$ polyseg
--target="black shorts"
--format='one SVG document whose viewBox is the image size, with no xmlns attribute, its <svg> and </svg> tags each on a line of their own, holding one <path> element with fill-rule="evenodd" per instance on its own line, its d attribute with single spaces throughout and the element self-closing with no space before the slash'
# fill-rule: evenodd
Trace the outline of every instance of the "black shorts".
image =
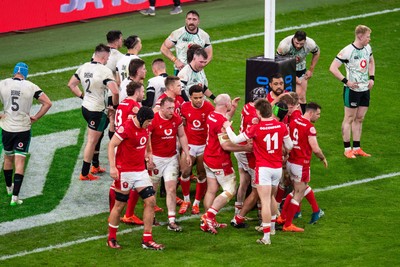
<svg viewBox="0 0 400 267">
<path fill-rule="evenodd" d="M 360 106 L 369 107 L 370 99 L 370 92 L 369 90 L 360 92 L 355 91 L 350 89 L 349 87 L 345 86 L 343 92 L 343 94 L 344 106 L 350 108 L 357 108 Z"/>
<path fill-rule="evenodd" d="M 2 141 L 4 148 L 4 153 L 7 155 L 12 156 L 16 154 L 23 156 L 25 156 L 28 154 L 31 137 L 31 130 L 26 131 L 22 132 L 11 132 L 5 131 L 3 128 L 2 133 Z"/>
<path fill-rule="evenodd" d="M 113 96 L 108 96 L 107 101 L 107 105 L 109 106 L 113 106 L 112 97 Z"/>
<path fill-rule="evenodd" d="M 90 111 L 84 107 L 82 105 L 82 112 L 83 116 L 87 122 L 89 128 L 96 131 L 103 132 L 107 126 L 108 125 L 107 120 L 107 116 L 104 112 L 100 111 L 101 112 L 94 111 Z"/>
<path fill-rule="evenodd" d="M 306 69 L 298 71 L 296 71 L 296 76 L 299 78 L 303 77 L 305 75 L 306 71 Z"/>
</svg>

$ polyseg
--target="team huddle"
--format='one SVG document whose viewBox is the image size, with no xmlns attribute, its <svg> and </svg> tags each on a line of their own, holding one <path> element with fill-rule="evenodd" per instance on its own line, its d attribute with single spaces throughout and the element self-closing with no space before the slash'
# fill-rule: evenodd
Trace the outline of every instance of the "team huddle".
<svg viewBox="0 0 400 267">
<path fill-rule="evenodd" d="M 217 222 L 217 215 L 232 199 L 236 198 L 234 215 L 230 223 L 235 228 L 247 228 L 246 216 L 254 207 L 258 207 L 260 225 L 255 229 L 263 234 L 256 243 L 269 245 L 277 224 L 283 225 L 282 232 L 301 232 L 305 230 L 293 224 L 293 219 L 300 216 L 302 199 L 306 198 L 312 209 L 310 224 L 316 223 L 325 214 L 319 207 L 309 183 L 312 153 L 328 168 L 328 162 L 317 142 L 317 132 L 313 124 L 321 115 L 321 106 L 314 102 L 306 102 L 307 81 L 311 78 L 320 54 L 318 45 L 302 31 L 283 39 L 277 50 L 280 55 L 296 56 L 296 92 L 285 92 L 282 74 L 277 73 L 269 77 L 268 94 L 244 105 L 241 114 L 240 134 L 236 135 L 230 120 L 235 114 L 240 98 L 233 98 L 228 94 L 213 95 L 204 70 L 212 60 L 213 52 L 209 35 L 198 27 L 200 15 L 193 9 L 186 14 L 185 26 L 173 31 L 161 46 L 161 53 L 174 64 L 174 75 L 167 75 L 165 61 L 159 57 L 150 64 L 154 77 L 150 79 L 145 91 L 146 64 L 139 56 L 142 40 L 134 34 L 124 40 L 121 31 L 110 31 L 107 35 L 107 45 L 100 44 L 96 47 L 91 60 L 79 67 L 67 84 L 74 95 L 82 99 L 82 114 L 87 123 L 87 137 L 79 179 L 83 181 L 97 181 L 107 168 L 100 166 L 99 153 L 105 131 L 108 127 L 108 154 L 109 171 L 112 181 L 109 192 L 110 207 L 107 244 L 110 248 L 121 248 L 116 237 L 120 221 L 129 224 L 143 225 L 142 247 L 146 249 L 161 250 L 166 246 L 153 240 L 152 227 L 157 224 L 155 213 L 164 211 L 157 205 L 156 194 L 160 187 L 165 188 L 168 219 L 167 229 L 176 232 L 184 230 L 176 219 L 176 209 L 182 215 L 188 212 L 200 215 L 200 231 L 216 234 L 228 224 Z M 44 115 L 51 107 L 51 101 L 39 87 L 27 81 L 28 65 L 19 62 L 14 69 L 14 77 L 0 82 L 0 95 L 5 111 L 0 120 L 5 156 L 3 171 L 11 207 L 23 203 L 18 197 L 23 178 L 25 158 L 29 148 L 31 124 Z M 342 126 L 346 157 L 369 156 L 360 147 L 362 121 L 369 106 L 369 92 L 374 82 L 374 62 L 369 44 L 371 29 L 360 24 L 356 29 L 356 41 L 337 55 L 330 68 L 335 77 L 344 83 L 345 117 Z M 33 97 L 38 99 L 42 106 L 35 116 L 29 115 Z M 231 151 L 236 154 L 240 180 L 238 189 L 236 175 L 231 158 Z M 134 212 L 140 196 L 144 203 L 142 220 Z M 193 203 L 190 196 L 191 181 L 197 181 Z M 307 71 L 305 59 L 312 52 L 311 66 Z M 339 68 L 344 63 L 348 76 L 341 75 Z M 177 186 L 181 186 L 183 198 L 177 196 Z M 118 51 L 123 45 L 128 49 L 125 55 Z M 201 201 L 205 212 L 201 214 Z M 245 197 L 249 187 L 252 191 Z M 353 136 L 353 149 L 350 141 Z M 176 56 L 171 52 L 175 48 Z"/>
</svg>

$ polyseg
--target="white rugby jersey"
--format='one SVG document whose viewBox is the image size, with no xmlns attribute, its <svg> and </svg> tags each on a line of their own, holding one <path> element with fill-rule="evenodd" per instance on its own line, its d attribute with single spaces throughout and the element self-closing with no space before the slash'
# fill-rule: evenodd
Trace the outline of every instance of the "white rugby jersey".
<svg viewBox="0 0 400 267">
<path fill-rule="evenodd" d="M 203 30 L 199 28 L 196 33 L 192 33 L 188 32 L 184 26 L 172 32 L 169 37 L 169 40 L 175 44 L 176 54 L 177 57 L 182 63 L 187 64 L 187 51 L 189 46 L 193 44 L 197 44 L 204 48 L 211 46 L 210 36 Z"/>
<path fill-rule="evenodd" d="M 358 88 L 352 89 L 352 90 L 360 92 L 370 90 L 368 89 L 369 79 L 369 66 L 370 58 L 372 55 L 372 49 L 369 44 L 361 49 L 355 47 L 352 43 L 341 50 L 337 56 L 336 55 L 336 60 L 338 60 L 345 65 L 346 73 L 346 78 L 350 81 L 354 82 L 358 82 Z"/>
<path fill-rule="evenodd" d="M 127 93 L 126 88 L 128 84 L 132 81 L 129 77 L 128 75 L 128 78 L 123 80 L 120 85 L 119 90 L 119 103 L 120 103 L 127 97 Z"/>
<path fill-rule="evenodd" d="M 106 65 L 105 66 L 109 68 L 110 68 L 114 75 L 116 74 L 116 70 L 117 62 L 125 55 L 121 53 L 121 52 L 114 48 L 110 48 L 110 55 Z"/>
<path fill-rule="evenodd" d="M 79 79 L 84 90 L 84 98 L 82 104 L 84 107 L 90 111 L 104 111 L 107 105 L 107 95 L 108 89 L 106 85 L 110 81 L 115 81 L 111 70 L 104 65 L 97 62 L 92 61 L 84 64 L 79 67 L 74 76 Z"/>
<path fill-rule="evenodd" d="M 279 50 L 281 51 L 280 55 L 284 56 L 288 55 L 293 56 L 296 58 L 296 71 L 302 71 L 306 69 L 306 58 L 309 53 L 317 53 L 319 50 L 319 48 L 315 41 L 312 38 L 306 37 L 305 43 L 303 47 L 299 50 L 298 49 L 297 51 L 292 42 L 294 35 L 292 35 L 285 38 L 279 43 L 278 48 L 278 52 Z"/>
<path fill-rule="evenodd" d="M 0 98 L 4 106 L 4 111 L 5 117 L 0 120 L 0 127 L 6 131 L 11 132 L 20 132 L 27 131 L 31 129 L 30 111 L 32 104 L 33 98 L 38 99 L 43 92 L 38 86 L 29 81 L 25 80 L 21 80 L 17 78 L 7 78 L 7 79 L 0 81 Z"/>
<path fill-rule="evenodd" d="M 148 85 L 146 91 L 149 92 L 153 92 L 154 94 L 154 99 L 152 105 L 152 107 L 154 107 L 158 99 L 166 90 L 165 83 L 165 78 L 168 76 L 165 74 L 163 75 L 156 76 L 148 80 Z"/>
<path fill-rule="evenodd" d="M 202 87 L 203 89 L 207 89 L 208 87 L 208 81 L 205 74 L 204 70 L 202 70 L 198 72 L 194 71 L 190 65 L 191 64 L 187 64 L 178 74 L 179 79 L 180 78 L 182 85 L 182 89 L 184 89 L 186 93 L 187 97 L 189 97 L 189 91 L 190 87 L 194 85 L 198 85 Z"/>
<path fill-rule="evenodd" d="M 120 80 L 121 83 L 127 78 L 129 77 L 129 65 L 132 59 L 138 59 L 140 58 L 136 55 L 131 54 L 127 53 L 118 61 L 116 65 L 116 69 L 118 73 Z"/>
</svg>

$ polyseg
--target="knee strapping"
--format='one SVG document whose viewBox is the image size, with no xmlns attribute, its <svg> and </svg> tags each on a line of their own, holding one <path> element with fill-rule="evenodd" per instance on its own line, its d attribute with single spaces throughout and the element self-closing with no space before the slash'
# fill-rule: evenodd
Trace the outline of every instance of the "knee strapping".
<svg viewBox="0 0 400 267">
<path fill-rule="evenodd" d="M 232 193 L 227 191 L 223 191 L 220 195 L 224 197 L 227 201 L 228 202 L 233 198 L 233 194 Z"/>
<path fill-rule="evenodd" d="M 127 202 L 129 198 L 129 194 L 123 194 L 119 192 L 115 192 L 115 199 L 118 201 L 127 203 L 125 202 Z"/>
<path fill-rule="evenodd" d="M 139 192 L 139 196 L 140 195 L 142 199 L 146 199 L 147 198 L 155 195 L 155 192 L 152 186 L 149 186 L 143 189 L 143 190 Z"/>
</svg>

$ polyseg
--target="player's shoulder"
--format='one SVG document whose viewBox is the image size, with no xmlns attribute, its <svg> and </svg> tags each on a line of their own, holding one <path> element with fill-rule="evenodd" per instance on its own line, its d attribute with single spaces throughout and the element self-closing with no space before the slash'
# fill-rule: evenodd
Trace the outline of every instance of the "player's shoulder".
<svg viewBox="0 0 400 267">
<path fill-rule="evenodd" d="M 176 38 L 180 36 L 186 32 L 185 26 L 183 26 L 171 32 L 170 37 L 171 38 Z"/>
</svg>

